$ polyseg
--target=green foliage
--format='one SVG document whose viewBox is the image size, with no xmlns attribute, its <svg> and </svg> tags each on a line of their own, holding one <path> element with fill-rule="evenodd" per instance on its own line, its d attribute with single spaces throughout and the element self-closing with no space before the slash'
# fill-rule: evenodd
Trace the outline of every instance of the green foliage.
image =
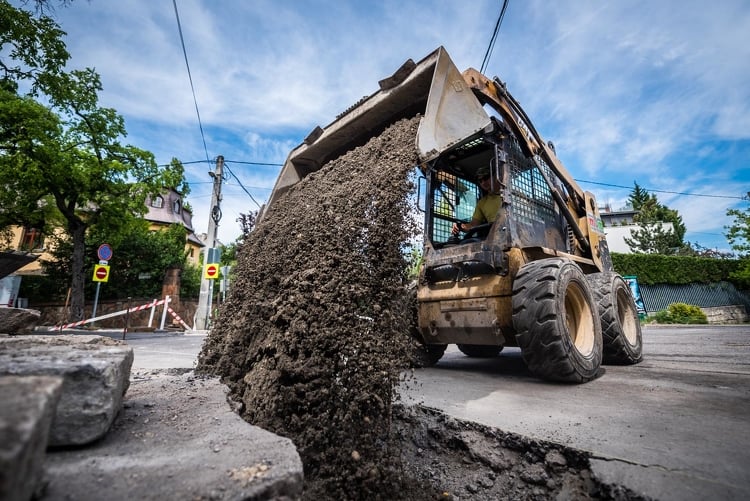
<svg viewBox="0 0 750 501">
<path fill-rule="evenodd" d="M 726 226 L 727 231 L 726 236 L 729 243 L 733 250 L 746 257 L 750 257 L 750 208 L 743 211 L 736 209 L 729 209 L 726 214 L 734 218 L 732 226 Z"/>
<path fill-rule="evenodd" d="M 407 257 L 407 262 L 408 266 L 407 273 L 407 280 L 417 280 L 422 266 L 423 260 L 423 252 L 421 247 L 416 246 L 412 246 L 409 250 Z"/>
<path fill-rule="evenodd" d="M 85 297 L 93 297 L 96 285 L 91 279 L 94 265 L 98 262 L 97 249 L 103 243 L 109 243 L 113 250 L 113 257 L 110 261 L 110 273 L 108 282 L 102 284 L 100 291 L 100 299 L 149 298 L 161 297 L 163 280 L 168 269 L 187 267 L 185 248 L 186 230 L 180 225 L 172 225 L 166 231 L 150 232 L 147 224 L 144 220 L 131 219 L 125 228 L 116 233 L 99 228 L 86 235 L 84 269 L 86 270 Z M 47 276 L 45 280 L 35 281 L 42 286 L 30 285 L 25 297 L 31 298 L 35 301 L 63 299 L 66 292 L 71 265 L 72 245 L 69 238 L 63 236 L 56 240 L 51 254 L 53 259 L 42 263 Z M 49 287 L 49 290 L 38 290 L 41 286 Z"/>
<path fill-rule="evenodd" d="M 729 276 L 731 281 L 739 288 L 743 290 L 750 290 L 750 258 L 746 257 L 740 261 L 739 265 L 735 271 L 731 272 Z"/>
<path fill-rule="evenodd" d="M 678 212 L 658 202 L 656 195 L 650 194 L 636 183 L 628 199 L 633 208 L 640 212 L 633 218 L 639 227 L 632 232 L 632 238 L 625 238 L 625 242 L 629 245 L 631 250 L 636 253 L 663 254 L 669 255 L 678 253 L 680 249 L 685 246 L 684 239 L 686 228 Z M 672 223 L 672 229 L 664 228 L 663 223 Z"/>
<path fill-rule="evenodd" d="M 180 297 L 183 299 L 197 299 L 199 298 L 202 275 L 202 268 L 198 266 L 187 265 L 182 271 L 181 278 Z"/>
<path fill-rule="evenodd" d="M 65 65 L 69 57 L 63 39 L 64 33 L 51 18 L 42 15 L 37 18 L 20 8 L 14 8 L 6 0 L 0 1 L 0 76 L 0 205 L 3 209 L 0 228 L 34 219 L 62 228 L 67 234 L 63 239 L 69 246 L 70 254 L 65 261 L 68 266 L 68 280 L 71 285 L 72 320 L 82 319 L 89 267 L 87 263 L 86 234 L 98 227 L 114 232 L 125 228 L 132 217 L 146 213 L 145 199 L 162 191 L 164 187 L 184 187 L 184 171 L 179 161 L 173 161 L 166 169 L 157 166 L 152 153 L 122 142 L 126 134 L 123 118 L 113 109 L 100 106 L 97 96 L 102 89 L 100 76 L 91 68 L 67 71 Z M 127 283 L 137 293 L 146 291 L 142 284 Z M 30 88 L 28 95 L 19 95 L 18 88 Z"/>
<path fill-rule="evenodd" d="M 669 284 L 710 283 L 722 281 L 728 281 L 733 283 L 741 289 L 746 289 L 733 276 L 743 265 L 743 261 L 734 259 L 717 259 L 687 256 L 670 256 L 655 254 L 628 254 L 612 253 L 611 255 L 615 271 L 624 276 L 631 275 L 637 276 L 639 283 L 644 285 Z"/>
<path fill-rule="evenodd" d="M 669 305 L 667 310 L 661 310 L 651 317 L 647 320 L 663 324 L 708 324 L 707 317 L 698 306 L 690 305 L 683 303 L 673 303 Z"/>
</svg>

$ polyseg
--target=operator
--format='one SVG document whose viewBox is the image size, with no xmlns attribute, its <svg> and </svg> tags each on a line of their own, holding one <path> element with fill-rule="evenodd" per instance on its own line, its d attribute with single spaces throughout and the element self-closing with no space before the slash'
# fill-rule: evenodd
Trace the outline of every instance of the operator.
<svg viewBox="0 0 750 501">
<path fill-rule="evenodd" d="M 493 183 L 490 176 L 490 169 L 487 167 L 480 167 L 477 171 L 477 179 L 483 195 L 477 203 L 470 222 L 466 223 L 457 222 L 453 224 L 452 230 L 452 234 L 456 235 L 461 231 L 466 232 L 475 227 L 482 224 L 495 222 L 502 201 L 502 197 L 500 193 L 500 184 L 496 181 Z"/>
</svg>

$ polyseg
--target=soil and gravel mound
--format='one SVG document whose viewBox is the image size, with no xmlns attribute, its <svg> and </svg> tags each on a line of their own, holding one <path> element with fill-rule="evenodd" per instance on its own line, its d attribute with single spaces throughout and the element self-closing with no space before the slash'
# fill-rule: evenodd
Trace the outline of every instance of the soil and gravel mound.
<svg viewBox="0 0 750 501">
<path fill-rule="evenodd" d="M 398 404 L 397 392 L 414 345 L 408 333 L 414 327 L 414 293 L 407 290 L 404 244 L 414 233 L 408 198 L 414 187 L 409 176 L 417 162 L 414 141 L 418 124 L 418 117 L 398 122 L 363 146 L 346 153 L 293 187 L 265 216 L 240 249 L 233 289 L 199 355 L 197 371 L 221 376 L 245 421 L 292 439 L 302 458 L 305 475 L 305 499 L 413 499 L 630 499 L 626 493 L 601 488 L 591 476 L 585 455 L 553 445 L 546 445 L 448 418 L 422 408 L 405 408 Z"/>
</svg>

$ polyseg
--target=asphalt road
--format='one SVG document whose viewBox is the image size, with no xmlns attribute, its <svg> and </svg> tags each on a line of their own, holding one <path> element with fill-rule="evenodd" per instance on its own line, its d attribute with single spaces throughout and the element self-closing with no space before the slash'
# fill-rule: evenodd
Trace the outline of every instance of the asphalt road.
<svg viewBox="0 0 750 501">
<path fill-rule="evenodd" d="M 738 326 L 652 327 L 644 329 L 644 362 L 634 366 L 607 366 L 601 377 L 584 385 L 565 385 L 539 381 L 528 373 L 517 349 L 509 349 L 495 359 L 470 359 L 451 346 L 436 367 L 416 371 L 414 380 L 405 385 L 401 395 L 406 402 L 417 402 L 461 419 L 474 421 L 506 431 L 562 444 L 592 453 L 594 470 L 606 480 L 627 486 L 638 492 L 660 500 L 750 500 L 750 325 Z"/>
<path fill-rule="evenodd" d="M 644 328 L 644 362 L 634 366 L 606 366 L 600 378 L 582 385 L 567 385 L 544 382 L 529 375 L 517 349 L 507 349 L 496 359 L 470 359 L 451 346 L 436 367 L 416 370 L 400 390 L 405 403 L 419 403 L 458 418 L 591 452 L 593 470 L 606 481 L 624 485 L 642 494 L 664 501 L 713 500 L 750 500 L 750 325 L 734 326 L 650 327 Z M 179 334 L 127 333 L 126 340 L 135 351 L 134 369 L 192 368 L 206 334 Z M 111 336 L 121 339 L 121 332 Z"/>
</svg>

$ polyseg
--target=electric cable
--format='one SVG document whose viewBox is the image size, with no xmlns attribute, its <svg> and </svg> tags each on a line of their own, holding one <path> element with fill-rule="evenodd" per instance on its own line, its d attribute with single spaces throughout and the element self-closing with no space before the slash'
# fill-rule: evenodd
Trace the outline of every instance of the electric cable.
<svg viewBox="0 0 750 501">
<path fill-rule="evenodd" d="M 670 191 L 666 190 L 650 189 L 641 187 L 646 191 L 649 192 L 673 194 L 686 196 L 705 197 L 714 198 L 735 199 L 744 200 L 745 197 L 722 195 L 701 194 L 693 193 Z M 632 190 L 633 186 L 625 186 L 591 181 L 575 179 L 578 182 L 610 187 L 627 189 Z"/>
<path fill-rule="evenodd" d="M 201 136 L 206 156 L 206 163 L 211 164 L 207 148 L 203 127 L 196 96 L 187 53 L 180 21 L 176 0 L 173 0 L 174 11 L 175 13 L 178 30 L 189 79 L 190 85 L 196 112 Z"/>
<path fill-rule="evenodd" d="M 498 18 L 490 41 L 481 66 L 480 69 L 480 73 L 484 74 L 490 59 L 491 55 L 493 49 L 507 8 L 508 4 L 508 0 L 504 0 L 502 8 Z"/>
<path fill-rule="evenodd" d="M 245 187 L 239 179 L 227 164 L 227 162 L 225 159 L 224 166 L 227 170 L 235 179 L 243 190 L 258 207 L 260 210 L 261 206 L 248 190 Z"/>
</svg>

